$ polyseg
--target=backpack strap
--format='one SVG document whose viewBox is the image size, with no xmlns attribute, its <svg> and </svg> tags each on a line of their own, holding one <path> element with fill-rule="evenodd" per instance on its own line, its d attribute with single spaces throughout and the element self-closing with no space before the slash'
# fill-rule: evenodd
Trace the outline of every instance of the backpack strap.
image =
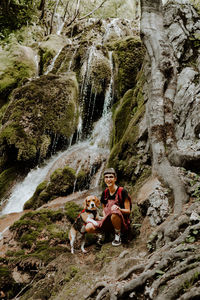
<svg viewBox="0 0 200 300">
<path fill-rule="evenodd" d="M 121 206 L 124 206 L 124 203 L 122 199 L 122 190 L 125 188 L 121 187 L 118 187 L 117 195 L 115 196 L 118 196 L 118 199 Z M 132 208 L 132 201 L 130 196 L 128 193 L 128 198 L 130 205 L 130 211 Z"/>
<path fill-rule="evenodd" d="M 107 187 L 104 191 L 104 200 L 108 200 L 109 196 L 109 189 Z"/>
<path fill-rule="evenodd" d="M 124 204 L 122 200 L 122 193 L 123 187 L 118 187 L 117 193 L 116 196 L 118 199 L 120 206 L 122 206 L 123 208 Z"/>
</svg>

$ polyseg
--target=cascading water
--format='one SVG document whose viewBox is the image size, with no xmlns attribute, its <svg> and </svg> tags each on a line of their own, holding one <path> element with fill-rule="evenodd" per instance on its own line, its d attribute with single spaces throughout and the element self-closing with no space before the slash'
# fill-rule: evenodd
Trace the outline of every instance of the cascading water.
<svg viewBox="0 0 200 300">
<path fill-rule="evenodd" d="M 62 49 L 61 47 L 53 59 L 51 63 L 48 67 L 45 73 L 44 74 L 46 75 L 53 70 L 53 69 L 55 62 L 59 55 Z"/>
<path fill-rule="evenodd" d="M 30 171 L 24 180 L 16 185 L 10 197 L 7 202 L 7 204 L 0 214 L 1 215 L 2 215 L 14 212 L 19 212 L 23 210 L 23 206 L 26 201 L 32 196 L 35 190 L 39 183 L 40 183 L 44 180 L 47 173 L 50 167 L 51 167 L 61 154 L 59 153 L 51 158 L 50 160 L 46 161 L 46 164 L 42 167 L 38 167 Z"/>
<path fill-rule="evenodd" d="M 90 170 L 90 184 L 89 188 L 93 188 L 98 186 L 102 172 L 109 155 L 109 149 L 110 133 L 112 126 L 112 121 L 110 109 L 112 98 L 113 72 L 112 69 L 112 53 L 109 53 L 109 57 L 111 70 L 111 76 L 109 85 L 105 93 L 104 105 L 103 109 L 102 116 L 95 124 L 91 135 L 86 141 L 79 141 L 63 152 L 53 156 L 46 164 L 44 167 L 38 168 L 31 170 L 23 182 L 17 184 L 14 189 L 4 208 L 1 213 L 1 215 L 7 214 L 13 212 L 19 212 L 23 210 L 24 203 L 32 196 L 38 184 L 45 180 L 48 180 L 53 171 L 60 167 L 62 168 L 67 165 L 78 171 L 83 168 Z M 82 129 L 82 119 L 80 118 L 78 129 L 80 132 Z M 88 68 L 90 68 L 91 58 L 89 54 L 89 61 L 87 63 Z M 74 191 L 76 188 L 76 181 L 74 184 Z"/>
</svg>

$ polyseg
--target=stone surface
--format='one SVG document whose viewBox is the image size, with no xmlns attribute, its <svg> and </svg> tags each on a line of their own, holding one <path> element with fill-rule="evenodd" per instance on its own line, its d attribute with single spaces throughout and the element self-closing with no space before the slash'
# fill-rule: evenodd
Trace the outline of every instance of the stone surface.
<svg viewBox="0 0 200 300">
<path fill-rule="evenodd" d="M 155 226 L 161 223 L 165 220 L 169 213 L 170 208 L 167 196 L 167 189 L 162 187 L 161 183 L 160 182 L 157 178 L 152 178 L 146 182 L 139 191 L 137 197 L 137 202 L 143 211 L 143 213 L 147 215 L 148 216 L 150 220 L 150 225 Z"/>
</svg>

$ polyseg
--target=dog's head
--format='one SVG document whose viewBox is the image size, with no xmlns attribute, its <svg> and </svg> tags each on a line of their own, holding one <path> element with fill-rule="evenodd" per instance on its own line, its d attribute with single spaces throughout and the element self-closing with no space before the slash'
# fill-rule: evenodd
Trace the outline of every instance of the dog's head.
<svg viewBox="0 0 200 300">
<path fill-rule="evenodd" d="M 84 201 L 84 209 L 92 210 L 96 210 L 100 205 L 100 201 L 96 196 L 90 195 L 92 196 L 88 196 Z"/>
</svg>

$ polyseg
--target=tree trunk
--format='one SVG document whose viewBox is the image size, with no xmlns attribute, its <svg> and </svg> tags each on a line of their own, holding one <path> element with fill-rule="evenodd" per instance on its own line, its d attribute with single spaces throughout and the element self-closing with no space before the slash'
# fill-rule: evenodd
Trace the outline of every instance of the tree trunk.
<svg viewBox="0 0 200 300">
<path fill-rule="evenodd" d="M 174 212 L 178 214 L 182 211 L 182 206 L 188 199 L 184 184 L 179 177 L 174 166 L 173 168 L 166 154 L 177 148 L 174 132 L 173 115 L 172 109 L 174 96 L 176 91 L 176 82 L 177 78 L 176 61 L 173 54 L 173 51 L 165 34 L 163 25 L 162 4 L 162 0 L 141 0 L 141 37 L 146 48 L 150 63 L 151 73 L 148 91 L 148 100 L 146 110 L 148 125 L 148 129 L 149 137 L 153 159 L 152 160 L 152 166 L 153 174 L 158 176 L 172 189 L 174 196 Z"/>
<path fill-rule="evenodd" d="M 53 22 L 56 11 L 60 1 L 61 0 L 57 0 L 55 4 L 53 12 L 51 17 L 50 28 L 50 35 L 52 33 L 53 29 Z"/>
<path fill-rule="evenodd" d="M 40 19 L 43 19 L 44 18 L 45 8 L 45 0 L 41 0 L 39 7 L 39 10 L 41 10 L 41 14 Z"/>
</svg>

